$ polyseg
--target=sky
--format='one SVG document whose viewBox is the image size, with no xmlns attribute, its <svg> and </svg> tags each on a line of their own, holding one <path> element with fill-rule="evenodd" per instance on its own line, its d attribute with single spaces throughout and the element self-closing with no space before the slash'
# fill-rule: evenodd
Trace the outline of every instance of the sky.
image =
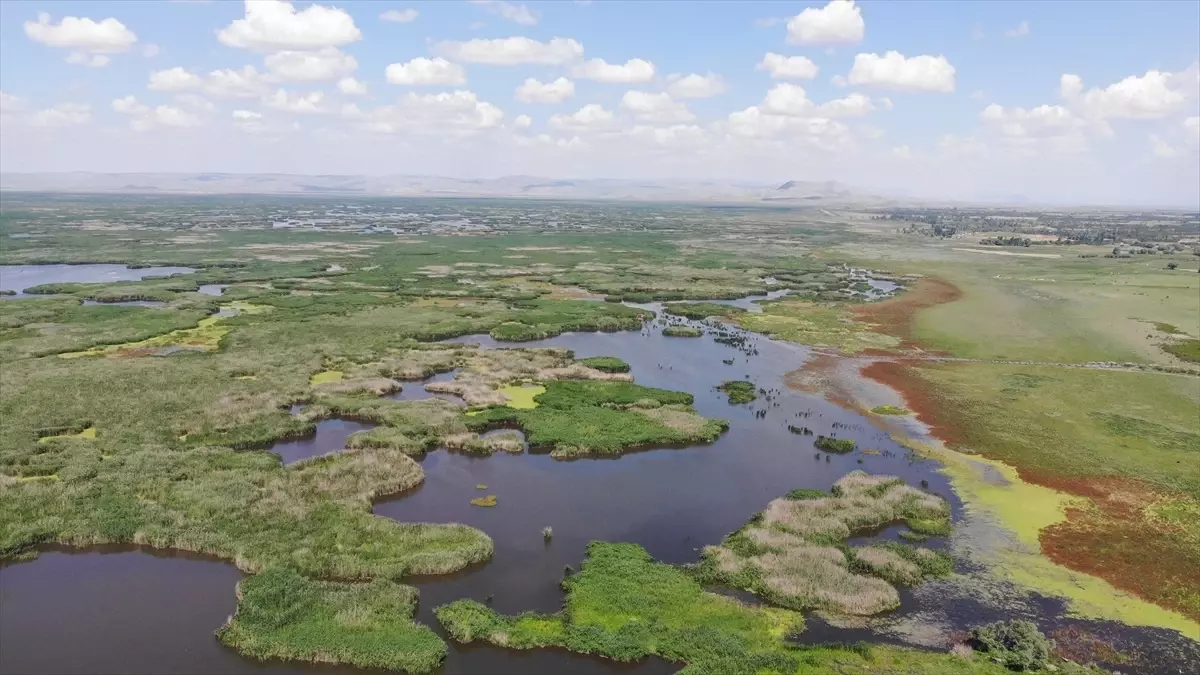
<svg viewBox="0 0 1200 675">
<path fill-rule="evenodd" d="M 63 2 L 5 0 L 0 15 L 0 171 L 12 172 L 68 171 L 438 175 L 474 179 L 520 174 L 550 177 L 709 180 L 770 184 L 793 180 L 837 180 L 872 193 L 938 198 L 1039 201 L 1049 203 L 1200 206 L 1200 2 L 852 2 L 624 2 L 388 1 L 304 3 L 279 0 Z"/>
</svg>

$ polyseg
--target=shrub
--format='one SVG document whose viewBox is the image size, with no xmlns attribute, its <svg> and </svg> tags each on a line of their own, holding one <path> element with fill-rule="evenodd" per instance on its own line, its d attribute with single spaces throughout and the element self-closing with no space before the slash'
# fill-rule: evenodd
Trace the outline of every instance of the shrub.
<svg viewBox="0 0 1200 675">
<path fill-rule="evenodd" d="M 1012 670 L 1036 670 L 1046 666 L 1054 643 L 1041 633 L 1033 622 L 1025 620 L 1010 620 L 991 623 L 971 630 L 971 637 L 975 647 L 985 651 Z"/>
<path fill-rule="evenodd" d="M 855 441 L 850 439 L 839 439 L 831 437 L 822 436 L 818 436 L 814 444 L 819 449 L 834 453 L 843 454 L 853 452 L 857 447 Z"/>
<path fill-rule="evenodd" d="M 626 373 L 630 371 L 630 365 L 621 359 L 614 357 L 591 357 L 578 360 L 580 363 L 591 368 L 605 372 L 612 373 Z"/>
</svg>

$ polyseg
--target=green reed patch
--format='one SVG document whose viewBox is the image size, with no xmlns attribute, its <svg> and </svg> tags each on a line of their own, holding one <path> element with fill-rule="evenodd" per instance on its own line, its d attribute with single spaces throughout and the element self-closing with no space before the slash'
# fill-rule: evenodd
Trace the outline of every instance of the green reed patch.
<svg viewBox="0 0 1200 675">
<path fill-rule="evenodd" d="M 746 381 L 726 381 L 717 387 L 718 390 L 727 393 L 729 404 L 742 404 L 749 403 L 757 399 L 757 395 L 755 386 L 752 382 Z"/>
<path fill-rule="evenodd" d="M 604 356 L 606 357 L 594 357 L 579 359 L 579 362 L 588 367 L 608 373 L 625 373 L 629 372 L 631 368 L 629 364 L 620 358 Z"/>
</svg>

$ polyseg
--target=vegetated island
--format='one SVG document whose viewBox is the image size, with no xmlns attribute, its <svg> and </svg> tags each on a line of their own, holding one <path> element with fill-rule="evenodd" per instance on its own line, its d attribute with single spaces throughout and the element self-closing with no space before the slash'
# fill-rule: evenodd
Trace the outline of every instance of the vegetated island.
<svg viewBox="0 0 1200 675">
<path fill-rule="evenodd" d="M 631 369 L 630 365 L 623 360 L 615 357 L 605 356 L 600 357 L 591 357 L 578 360 L 578 362 L 588 367 L 608 373 L 628 373 Z"/>
<path fill-rule="evenodd" d="M 842 454 L 846 454 L 854 451 L 857 447 L 856 441 L 849 439 L 841 439 L 820 435 L 819 434 L 814 442 L 814 444 L 818 449 L 833 453 Z"/>
<path fill-rule="evenodd" d="M 751 382 L 742 380 L 740 381 L 726 381 L 717 387 L 718 390 L 727 393 L 729 404 L 742 404 L 749 403 L 757 399 L 756 386 Z"/>
<path fill-rule="evenodd" d="M 696 320 L 704 319 L 712 316 L 729 317 L 746 313 L 745 309 L 731 305 L 708 302 L 671 302 L 664 305 L 664 311 L 670 314 Z"/>
<path fill-rule="evenodd" d="M 662 330 L 662 334 L 667 337 L 697 338 L 703 336 L 703 330 L 692 326 L 676 325 L 671 325 L 666 327 Z"/>
</svg>

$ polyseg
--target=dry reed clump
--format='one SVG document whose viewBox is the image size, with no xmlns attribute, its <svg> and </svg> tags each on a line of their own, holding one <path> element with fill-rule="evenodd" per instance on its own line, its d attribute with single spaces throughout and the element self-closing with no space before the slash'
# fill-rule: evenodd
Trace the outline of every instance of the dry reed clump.
<svg viewBox="0 0 1200 675">
<path fill-rule="evenodd" d="M 922 571 L 918 566 L 889 550 L 877 547 L 863 547 L 855 550 L 855 555 L 858 561 L 868 568 L 874 574 L 890 581 L 907 585 L 913 585 L 919 583 L 922 578 Z"/>
<path fill-rule="evenodd" d="M 263 486 L 263 496 L 252 506 L 253 510 L 268 513 L 282 512 L 301 516 L 320 506 L 323 499 L 359 508 L 368 508 L 375 497 L 402 491 L 414 487 L 424 480 L 422 467 L 401 451 L 379 448 L 364 448 L 344 451 L 303 460 Z"/>
<path fill-rule="evenodd" d="M 805 499 L 776 499 L 749 525 L 727 538 L 722 546 L 706 548 L 698 573 L 712 582 L 730 584 L 753 591 L 793 609 L 816 608 L 844 614 L 866 615 L 898 607 L 899 594 L 889 582 L 909 585 L 919 583 L 925 575 L 947 567 L 934 552 L 916 548 L 908 552 L 879 547 L 843 549 L 845 540 L 856 532 L 902 520 L 949 521 L 949 507 L 944 500 L 907 486 L 901 479 L 890 476 L 871 476 L 856 470 L 836 482 L 828 497 Z"/>
<path fill-rule="evenodd" d="M 320 383 L 312 386 L 315 392 L 330 394 L 345 394 L 363 392 L 376 396 L 392 393 L 401 389 L 401 385 L 394 380 L 378 377 L 366 378 L 345 379 L 337 381 Z"/>
<path fill-rule="evenodd" d="M 494 349 L 483 351 L 464 351 L 459 353 L 462 368 L 452 381 L 427 383 L 426 391 L 455 394 L 461 397 L 471 406 L 505 405 L 510 401 L 499 389 L 513 382 L 574 379 L 624 381 L 632 381 L 632 376 L 620 373 L 608 373 L 573 362 L 570 350 L 548 348 L 528 349 Z"/>
<path fill-rule="evenodd" d="M 524 451 L 524 443 L 520 434 L 515 431 L 501 431 L 482 436 L 471 432 L 461 433 L 445 436 L 440 440 L 444 446 L 449 449 L 490 454 L 498 451 L 519 454 Z"/>
</svg>

